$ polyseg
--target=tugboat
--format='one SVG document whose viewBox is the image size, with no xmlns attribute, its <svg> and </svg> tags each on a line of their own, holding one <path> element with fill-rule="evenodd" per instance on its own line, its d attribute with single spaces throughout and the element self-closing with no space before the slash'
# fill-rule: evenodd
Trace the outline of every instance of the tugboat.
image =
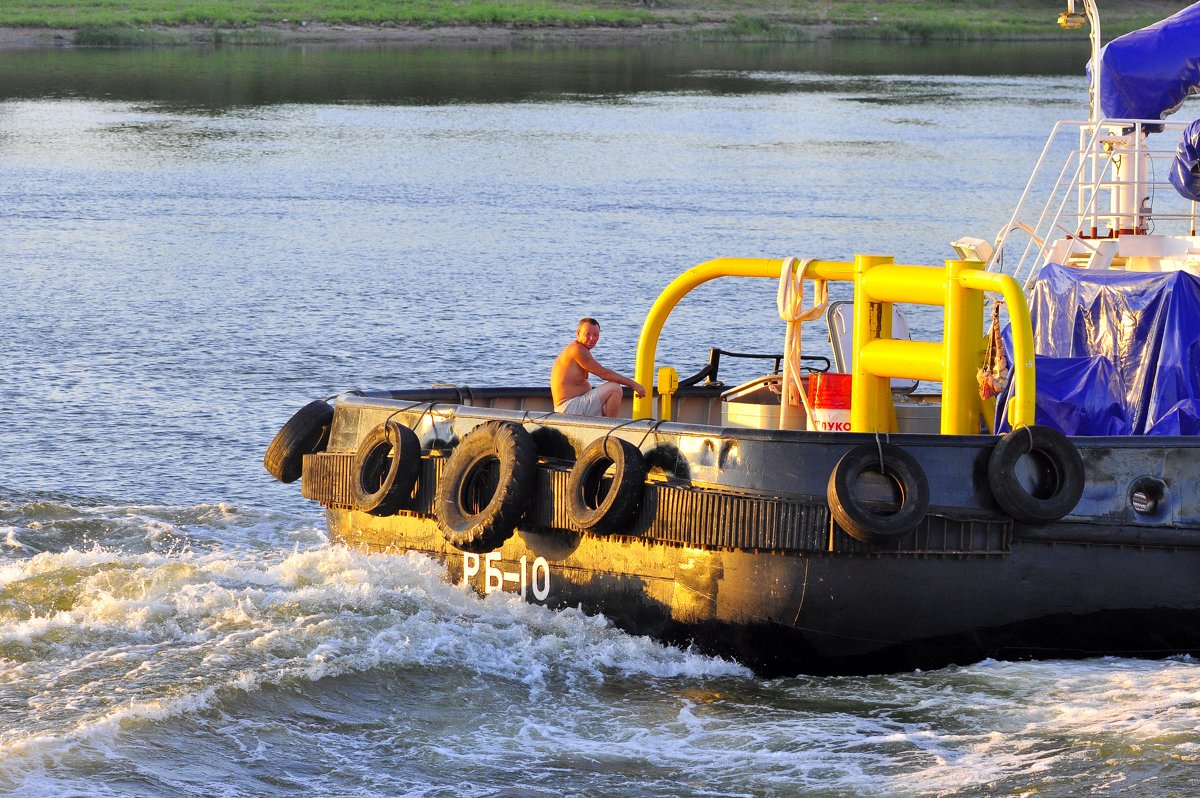
<svg viewBox="0 0 1200 798">
<path fill-rule="evenodd" d="M 1200 127 L 1165 120 L 1200 83 L 1200 4 L 1102 47 L 1096 3 L 1085 0 L 1081 14 L 1070 1 L 1060 25 L 1091 24 L 1091 117 L 1056 125 L 1012 217 L 992 240 L 964 236 L 942 265 L 897 264 L 888 256 L 858 254 L 843 261 L 728 257 L 697 265 L 675 278 L 651 306 L 639 338 L 634 375 L 651 393 L 625 397 L 623 419 L 556 414 L 548 387 L 465 387 L 349 392 L 302 407 L 279 431 L 264 456 L 268 472 L 324 506 L 333 539 L 377 552 L 422 552 L 444 564 L 447 578 L 485 593 L 507 591 L 552 608 L 579 607 L 635 634 L 739 660 L 763 675 L 873 673 L 999 659 L 1200 654 L 1200 268 L 1196 202 L 1200 197 Z M 671 310 L 696 286 L 714 279 L 778 280 L 783 349 L 770 373 L 729 389 L 718 382 L 722 351 L 687 380 L 655 363 L 658 337 Z M 912 341 L 904 333 L 903 308 L 913 304 L 944 308 L 941 341 Z M 801 354 L 801 329 L 822 319 L 832 342 L 833 365 Z M 826 302 L 829 281 L 852 283 L 854 302 Z M 940 395 L 912 393 L 914 381 L 941 383 Z M 1155 178 L 1171 163 L 1170 185 Z"/>
</svg>

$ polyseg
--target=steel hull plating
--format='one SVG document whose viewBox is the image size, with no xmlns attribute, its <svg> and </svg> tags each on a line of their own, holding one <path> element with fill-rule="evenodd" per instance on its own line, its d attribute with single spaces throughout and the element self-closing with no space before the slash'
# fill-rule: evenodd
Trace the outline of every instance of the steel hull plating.
<svg viewBox="0 0 1200 798">
<path fill-rule="evenodd" d="M 494 554 L 472 555 L 446 545 L 433 520 L 409 516 L 378 518 L 335 508 L 327 513 L 331 532 L 338 540 L 379 551 L 418 551 L 444 562 L 447 579 L 486 592 L 504 589 L 555 609 L 572 606 L 603 614 L 624 631 L 739 659 L 762 675 L 860 673 L 929 668 L 984 659 L 1079 657 L 1106 654 L 1150 657 L 1200 651 L 1200 550 L 1015 540 L 1008 555 L 914 557 L 883 554 L 773 553 L 710 550 L 586 536 L 569 532 L 520 530 Z"/>
<path fill-rule="evenodd" d="M 305 494 L 326 504 L 331 535 L 348 544 L 385 552 L 416 551 L 444 562 L 447 578 L 485 593 L 503 589 L 552 608 L 574 606 L 603 615 L 629 632 L 736 658 L 763 674 L 884 672 L 1000 658 L 1078 657 L 1105 654 L 1154 657 L 1200 652 L 1200 524 L 1190 486 L 1200 479 L 1200 447 L 1190 439 L 1079 438 L 1088 483 L 1076 510 L 1057 523 L 1030 526 L 1005 517 L 988 494 L 985 468 L 994 437 L 892 436 L 927 472 L 933 501 L 921 527 L 886 544 L 867 544 L 852 539 L 830 518 L 823 494 L 831 467 L 847 450 L 876 436 L 725 429 L 702 425 L 530 417 L 531 413 L 462 406 L 412 409 L 412 403 L 354 398 L 339 401 L 327 452 L 305 460 Z M 538 442 L 539 480 L 528 511 L 513 536 L 494 552 L 468 553 L 449 545 L 438 528 L 432 492 L 444 462 L 437 447 L 451 448 L 469 430 L 492 419 L 524 425 Z M 653 465 L 639 516 L 620 534 L 597 534 L 574 527 L 561 513 L 561 491 L 573 454 L 602 435 L 617 435 L 639 446 Z M 366 432 L 391 417 L 416 430 L 426 450 L 421 480 L 407 508 L 385 518 L 353 510 L 334 488 L 320 486 L 320 464 L 345 464 Z M 1151 508 L 1131 502 L 1131 492 L 1149 476 L 1166 488 Z"/>
</svg>

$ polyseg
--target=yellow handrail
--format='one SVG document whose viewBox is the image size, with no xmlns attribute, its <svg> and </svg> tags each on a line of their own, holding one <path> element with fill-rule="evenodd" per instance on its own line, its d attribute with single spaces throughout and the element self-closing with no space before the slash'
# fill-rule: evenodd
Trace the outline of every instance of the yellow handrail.
<svg viewBox="0 0 1200 798">
<path fill-rule="evenodd" d="M 667 316 L 687 293 L 701 284 L 720 277 L 732 276 L 736 277 L 779 278 L 784 259 L 750 258 L 721 258 L 696 265 L 679 275 L 661 293 L 646 316 L 638 342 L 635 364 L 635 380 L 647 388 L 647 396 L 633 399 L 633 418 L 651 418 L 653 402 L 650 389 L 653 380 L 657 343 Z M 836 272 L 838 276 L 827 276 L 822 279 L 848 279 L 850 264 L 825 261 L 812 261 L 805 273 L 806 277 L 820 276 L 826 272 Z"/>
<path fill-rule="evenodd" d="M 1014 276 L 971 269 L 962 270 L 959 278 L 965 288 L 981 291 L 988 291 L 1001 294 L 1006 304 L 1012 333 L 1014 390 L 1008 404 L 1008 413 L 1011 426 L 1031 425 L 1035 424 L 1036 392 L 1035 349 L 1031 318 L 1025 296 Z"/>
<path fill-rule="evenodd" d="M 679 275 L 659 295 L 647 315 L 639 338 L 635 361 L 635 380 L 648 389 L 644 397 L 634 396 L 632 416 L 636 419 L 650 418 L 652 414 L 652 384 L 658 339 L 667 317 L 680 300 L 695 287 L 710 280 L 724 276 L 763 277 L 778 276 L 783 260 L 722 258 L 697 265 Z"/>
<path fill-rule="evenodd" d="M 1010 276 L 986 272 L 979 261 L 946 261 L 945 268 L 896 264 L 888 256 L 856 255 L 853 262 L 812 260 L 806 264 L 803 279 L 855 282 L 855 300 L 852 367 L 851 429 L 855 431 L 889 431 L 895 428 L 889 381 L 898 376 L 943 382 L 942 433 L 965 434 L 978 431 L 981 406 L 974 378 L 983 354 L 983 291 L 1002 294 L 1007 304 L 1013 332 L 1013 397 L 1008 406 L 1012 426 L 1033 424 L 1036 391 L 1032 328 L 1028 308 L 1017 282 Z M 636 354 L 635 379 L 649 389 L 652 383 L 658 339 L 668 314 L 692 288 L 721 276 L 779 278 L 783 259 L 724 258 L 702 263 L 682 273 L 663 290 L 648 313 L 640 335 Z M 895 302 L 938 305 L 945 307 L 943 344 L 892 339 L 891 334 L 891 304 Z M 652 390 L 644 397 L 633 399 L 633 418 L 652 417 Z"/>
</svg>

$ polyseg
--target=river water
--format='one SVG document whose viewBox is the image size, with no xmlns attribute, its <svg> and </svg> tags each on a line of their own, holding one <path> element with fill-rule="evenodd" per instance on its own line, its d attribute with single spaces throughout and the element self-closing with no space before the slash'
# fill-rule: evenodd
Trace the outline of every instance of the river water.
<svg viewBox="0 0 1200 798">
<path fill-rule="evenodd" d="M 739 666 L 622 634 L 599 619 L 464 593 L 422 558 L 368 556 L 328 544 L 319 508 L 265 475 L 260 458 L 275 429 L 304 402 L 351 388 L 544 383 L 549 362 L 584 314 L 602 319 L 601 362 L 630 372 L 639 321 L 663 284 L 691 264 L 722 255 L 850 257 L 855 252 L 887 253 L 906 263 L 940 263 L 961 234 L 990 238 L 1006 219 L 1053 120 L 1087 115 L 1081 51 L 1029 46 L 922 48 L 814 45 L 469 50 L 311 48 L 117 51 L 47 50 L 0 53 L 0 208 L 6 409 L 0 447 L 0 792 L 33 795 L 363 796 L 1190 796 L 1200 793 L 1200 666 L 1189 659 L 998 663 L 877 677 L 756 679 Z M 704 363 L 708 347 L 775 352 L 783 345 L 770 282 L 717 283 L 700 288 L 668 321 L 659 359 L 687 374 Z"/>
</svg>

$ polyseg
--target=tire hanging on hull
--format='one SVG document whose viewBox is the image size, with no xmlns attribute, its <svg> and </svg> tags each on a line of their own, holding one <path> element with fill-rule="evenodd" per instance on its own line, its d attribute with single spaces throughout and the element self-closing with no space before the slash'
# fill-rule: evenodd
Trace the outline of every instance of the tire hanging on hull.
<svg viewBox="0 0 1200 798">
<path fill-rule="evenodd" d="M 406 426 L 394 421 L 389 421 L 375 427 L 362 439 L 355 454 L 353 468 L 354 477 L 351 488 L 354 509 L 379 516 L 391 515 L 397 512 L 411 496 L 420 470 L 421 444 L 415 433 Z"/>
<path fill-rule="evenodd" d="M 512 534 L 524 513 L 536 482 L 537 460 L 536 447 L 530 434 L 520 425 L 502 422 L 487 422 L 470 431 L 453 450 L 437 488 L 435 511 L 439 528 L 447 541 L 460 550 L 473 553 L 485 553 L 500 547 Z"/>
<path fill-rule="evenodd" d="M 924 518 L 928 508 L 930 497 L 927 478 L 918 462 L 903 449 L 890 443 L 860 445 L 850 450 L 838 461 L 827 482 L 827 502 L 834 519 L 849 535 L 864 543 L 879 543 L 892 539 L 916 528 Z M 893 512 L 880 512 L 855 497 L 855 486 L 861 476 L 869 471 L 882 474 L 896 490 L 900 506 Z"/>
<path fill-rule="evenodd" d="M 631 443 L 622 439 L 606 436 L 594 441 L 583 450 L 569 474 L 567 489 L 567 511 L 572 522 L 589 531 L 609 534 L 626 532 L 640 507 L 646 474 L 645 460 L 638 448 Z M 610 481 L 603 478 L 610 467 L 614 470 Z"/>
<path fill-rule="evenodd" d="M 1035 425 L 1013 430 L 1004 435 L 993 448 L 988 464 L 987 479 L 994 498 L 1001 509 L 1015 520 L 1036 524 L 1054 522 L 1071 512 L 1079 502 L 1086 484 L 1086 476 L 1082 458 L 1074 444 L 1061 432 L 1049 426 Z M 1022 480 L 1017 464 L 1028 455 L 1033 462 L 1037 473 L 1026 474 L 1027 480 Z M 1026 483 L 1030 476 L 1036 482 L 1031 489 Z"/>
<path fill-rule="evenodd" d="M 322 400 L 315 400 L 301 408 L 283 425 L 270 443 L 264 455 L 264 467 L 277 480 L 284 483 L 292 483 L 302 476 L 303 455 L 323 452 L 327 444 L 334 412 L 329 403 Z"/>
</svg>

